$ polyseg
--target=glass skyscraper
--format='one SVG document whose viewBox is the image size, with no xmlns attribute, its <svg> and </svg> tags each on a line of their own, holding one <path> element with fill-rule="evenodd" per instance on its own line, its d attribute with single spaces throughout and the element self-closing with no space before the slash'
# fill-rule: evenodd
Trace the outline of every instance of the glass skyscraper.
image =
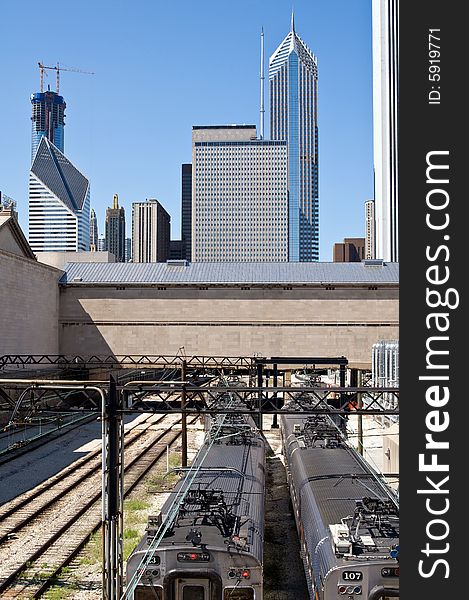
<svg viewBox="0 0 469 600">
<path fill-rule="evenodd" d="M 63 97 L 52 91 L 35 93 L 31 95 L 32 111 L 32 151 L 31 160 L 33 160 L 42 137 L 47 137 L 50 142 L 63 153 L 64 151 L 64 138 L 65 112 L 66 104 Z"/>
<path fill-rule="evenodd" d="M 294 20 L 292 15 L 291 30 L 270 58 L 269 65 L 271 139 L 286 141 L 288 154 L 288 231 L 289 261 L 319 261 L 319 220 L 317 95 L 318 75 L 316 58 L 295 31 Z"/>
<path fill-rule="evenodd" d="M 88 179 L 50 142 L 45 135 L 39 145 L 30 170 L 29 187 L 29 242 L 33 252 L 68 251 L 88 251 L 90 243 L 90 187 Z"/>
</svg>

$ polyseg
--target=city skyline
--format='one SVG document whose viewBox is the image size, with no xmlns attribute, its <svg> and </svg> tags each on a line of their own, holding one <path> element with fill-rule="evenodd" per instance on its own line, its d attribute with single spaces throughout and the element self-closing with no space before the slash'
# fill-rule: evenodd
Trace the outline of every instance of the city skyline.
<svg viewBox="0 0 469 600">
<path fill-rule="evenodd" d="M 135 16 L 120 2 L 111 15 L 101 6 L 92 13 L 90 3 L 85 1 L 74 13 L 75 24 L 86 30 L 90 43 L 72 48 L 74 39 L 69 13 L 59 16 L 59 39 L 42 41 L 40 48 L 25 38 L 33 25 L 26 16 L 24 30 L 10 42 L 22 66 L 15 78 L 19 106 L 14 105 L 15 144 L 8 156 L 3 149 L 0 155 L 0 179 L 3 191 L 17 200 L 21 224 L 26 231 L 27 174 L 30 152 L 24 130 L 30 128 L 28 103 L 31 94 L 39 90 L 38 60 L 93 70 L 97 74 L 63 73 L 60 91 L 67 103 L 67 156 L 80 167 L 91 183 L 91 206 L 95 209 L 101 230 L 105 211 L 114 193 L 118 193 L 123 206 L 129 211 L 133 201 L 156 196 L 172 216 L 172 239 L 180 239 L 181 202 L 181 165 L 190 162 L 192 125 L 259 123 L 259 67 L 261 26 L 265 35 L 265 57 L 270 56 L 288 31 L 291 17 L 291 5 L 284 2 L 241 3 L 235 8 L 204 1 L 195 6 L 184 1 L 182 13 L 173 8 L 139 3 L 140 14 Z M 331 260 L 332 242 L 343 237 L 360 236 L 364 233 L 363 203 L 373 195 L 371 51 L 371 2 L 350 7 L 346 1 L 325 2 L 311 4 L 305 2 L 295 5 L 295 26 L 301 38 L 306 40 L 318 58 L 321 77 L 319 94 L 321 233 L 320 260 Z M 114 28 L 116 37 L 128 31 L 135 45 L 125 43 L 126 49 L 111 44 L 112 53 L 98 31 L 104 22 L 107 34 Z M 131 112 L 135 121 L 123 122 L 127 95 L 139 110 Z M 17 10 L 7 6 L 6 18 L 13 19 Z M 147 32 L 152 29 L 150 38 L 137 32 L 137 24 Z M 44 81 L 54 89 L 54 77 L 50 75 Z M 176 25 L 178 44 L 171 43 Z M 267 121 L 265 138 L 270 138 L 270 125 Z M 210 33 L 210 44 L 200 43 Z"/>
</svg>

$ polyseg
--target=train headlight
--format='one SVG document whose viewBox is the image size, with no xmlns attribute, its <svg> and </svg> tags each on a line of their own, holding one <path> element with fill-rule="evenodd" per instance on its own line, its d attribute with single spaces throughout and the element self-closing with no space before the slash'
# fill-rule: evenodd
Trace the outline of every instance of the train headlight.
<svg viewBox="0 0 469 600">
<path fill-rule="evenodd" d="M 347 586 L 339 586 L 338 590 L 339 592 L 339 594 L 346 594 L 347 592 Z"/>
<path fill-rule="evenodd" d="M 181 552 L 177 554 L 177 560 L 180 562 L 210 562 L 210 556 L 209 552 L 203 552 Z"/>
<path fill-rule="evenodd" d="M 353 592 L 355 594 L 360 594 L 362 593 L 362 589 L 361 586 L 355 586 Z"/>
<path fill-rule="evenodd" d="M 391 568 L 385 568 L 381 569 L 381 573 L 382 577 L 399 577 L 399 567 L 393 567 Z"/>
<path fill-rule="evenodd" d="M 250 570 L 248 569 L 244 569 L 241 574 L 241 576 L 245 579 L 249 579 L 250 575 Z"/>
</svg>

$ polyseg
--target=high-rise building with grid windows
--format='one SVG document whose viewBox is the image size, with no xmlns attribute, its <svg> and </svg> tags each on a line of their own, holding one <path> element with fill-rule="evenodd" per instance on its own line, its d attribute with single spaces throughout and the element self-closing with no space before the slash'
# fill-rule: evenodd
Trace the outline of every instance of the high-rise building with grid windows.
<svg viewBox="0 0 469 600">
<path fill-rule="evenodd" d="M 286 141 L 288 156 L 288 189 L 289 193 L 288 212 L 288 233 L 289 261 L 319 261 L 319 205 L 318 182 L 318 133 L 317 110 L 318 97 L 317 90 L 318 80 L 317 59 L 311 51 L 296 33 L 292 14 L 291 30 L 269 59 L 270 119 L 271 139 Z"/>
<path fill-rule="evenodd" d="M 125 211 L 124 207 L 119 207 L 118 195 L 114 193 L 113 200 L 113 207 L 107 207 L 105 221 L 105 249 L 114 255 L 117 262 L 125 262 L 125 233 L 126 229 L 125 222 Z"/>
<path fill-rule="evenodd" d="M 29 242 L 34 252 L 69 251 L 88 251 L 90 243 L 90 185 L 88 180 L 69 160 L 62 152 L 51 143 L 47 137 L 42 137 L 31 167 L 29 182 Z"/>
<path fill-rule="evenodd" d="M 227 125 L 223 126 L 193 126 L 192 138 L 192 262 L 288 262 L 288 207 L 286 141 L 257 140 L 255 125 Z"/>
<path fill-rule="evenodd" d="M 148 199 L 144 202 L 136 202 L 132 203 L 132 261 L 140 263 L 143 262 L 163 262 L 168 261 L 170 249 L 170 239 L 171 217 L 158 200 L 154 199 Z"/>
<path fill-rule="evenodd" d="M 398 0 L 372 0 L 373 68 L 373 134 L 375 189 L 375 258 L 395 262 L 399 261 L 398 231 L 399 227 L 398 214 L 399 209 L 398 178 L 398 73 L 399 62 Z"/>
<path fill-rule="evenodd" d="M 32 148 L 31 160 L 34 159 L 36 152 L 42 138 L 47 137 L 63 154 L 64 150 L 64 136 L 65 114 L 66 104 L 63 97 L 52 91 L 42 92 L 31 94 L 32 113 Z"/>
</svg>

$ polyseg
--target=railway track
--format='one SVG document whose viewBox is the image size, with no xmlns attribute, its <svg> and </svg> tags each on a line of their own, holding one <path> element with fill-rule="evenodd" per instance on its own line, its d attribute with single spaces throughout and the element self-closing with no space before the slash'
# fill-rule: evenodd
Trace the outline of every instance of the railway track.
<svg viewBox="0 0 469 600">
<path fill-rule="evenodd" d="M 55 477 L 18 499 L 12 501 L 0 509 L 0 594 L 2 598 L 38 598 L 46 591 L 62 568 L 71 562 L 84 546 L 92 535 L 101 525 L 101 452 L 97 450 L 65 469 Z M 180 435 L 180 431 L 172 431 L 171 427 L 181 422 L 180 418 L 161 417 L 157 419 L 153 416 L 126 434 L 125 475 L 125 494 L 129 493 L 148 471 L 165 453 L 167 446 L 173 444 Z M 152 428 L 164 420 L 169 429 L 152 432 Z"/>
<path fill-rule="evenodd" d="M 90 423 L 96 420 L 96 414 L 91 414 L 76 418 L 62 424 L 54 429 L 50 429 L 30 438 L 22 438 L 19 434 L 24 433 L 17 430 L 7 431 L 0 432 L 0 465 L 14 460 L 20 456 L 49 443 L 52 439 L 56 439 L 65 435 L 87 423 Z M 11 438 L 16 435 L 17 439 L 11 443 Z M 33 429 L 32 425 L 29 429 Z"/>
</svg>

